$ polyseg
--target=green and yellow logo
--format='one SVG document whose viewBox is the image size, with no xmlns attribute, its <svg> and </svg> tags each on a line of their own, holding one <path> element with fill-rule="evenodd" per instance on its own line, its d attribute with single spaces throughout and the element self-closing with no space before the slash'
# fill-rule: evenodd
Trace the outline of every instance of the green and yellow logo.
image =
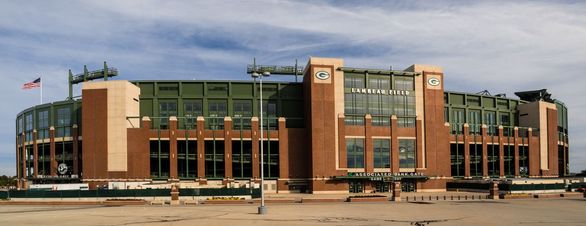
<svg viewBox="0 0 586 226">
<path fill-rule="evenodd" d="M 440 80 L 438 78 L 432 77 L 433 78 L 429 78 L 428 81 L 427 81 L 430 86 L 436 86 L 440 85 Z"/>
<path fill-rule="evenodd" d="M 330 78 L 330 74 L 328 72 L 324 71 L 319 71 L 315 73 L 316 78 L 317 78 L 321 80 L 325 80 Z"/>
</svg>

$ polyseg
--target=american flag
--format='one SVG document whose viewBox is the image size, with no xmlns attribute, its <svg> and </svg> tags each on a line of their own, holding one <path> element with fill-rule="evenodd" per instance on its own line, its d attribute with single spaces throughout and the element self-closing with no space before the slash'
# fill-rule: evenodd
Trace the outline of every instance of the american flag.
<svg viewBox="0 0 586 226">
<path fill-rule="evenodd" d="M 41 85 L 41 79 L 40 77 L 31 82 L 27 83 L 24 84 L 22 88 L 23 89 L 32 89 L 38 87 L 42 86 Z"/>
</svg>

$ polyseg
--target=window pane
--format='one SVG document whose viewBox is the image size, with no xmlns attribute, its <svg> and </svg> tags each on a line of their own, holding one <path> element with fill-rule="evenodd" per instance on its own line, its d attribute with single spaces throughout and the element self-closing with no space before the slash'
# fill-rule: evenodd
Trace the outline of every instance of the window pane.
<svg viewBox="0 0 586 226">
<path fill-rule="evenodd" d="M 415 168 L 415 140 L 413 139 L 399 139 L 399 156 L 400 168 Z"/>
<path fill-rule="evenodd" d="M 347 164 L 348 168 L 364 168 L 364 139 L 362 138 L 349 138 L 346 140 L 347 152 Z"/>
</svg>

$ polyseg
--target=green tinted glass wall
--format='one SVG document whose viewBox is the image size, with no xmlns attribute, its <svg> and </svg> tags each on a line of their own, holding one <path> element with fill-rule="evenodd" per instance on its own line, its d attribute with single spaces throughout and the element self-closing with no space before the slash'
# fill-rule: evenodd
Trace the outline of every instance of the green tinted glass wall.
<svg viewBox="0 0 586 226">
<path fill-rule="evenodd" d="M 245 117 L 258 116 L 260 87 L 258 83 L 251 82 L 221 81 L 132 81 L 141 88 L 140 103 L 140 116 L 161 117 L 168 117 L 168 114 L 163 114 L 160 110 L 160 103 L 174 100 L 177 104 L 177 111 L 175 116 L 182 117 L 195 117 L 199 116 L 208 117 L 222 117 L 226 116 L 237 117 Z M 263 99 L 274 104 L 274 117 L 286 117 L 287 127 L 304 127 L 304 106 L 302 83 L 263 82 Z M 191 106 L 185 104 L 191 101 L 201 101 L 202 106 L 201 111 L 197 110 L 192 110 Z M 154 127 L 159 125 L 160 118 L 152 121 Z M 218 102 L 226 103 L 221 106 L 217 106 Z M 184 123 L 180 122 L 179 127 L 182 128 Z M 222 108 L 222 112 L 218 112 L 218 107 Z M 241 103 L 247 103 L 245 107 Z"/>
</svg>

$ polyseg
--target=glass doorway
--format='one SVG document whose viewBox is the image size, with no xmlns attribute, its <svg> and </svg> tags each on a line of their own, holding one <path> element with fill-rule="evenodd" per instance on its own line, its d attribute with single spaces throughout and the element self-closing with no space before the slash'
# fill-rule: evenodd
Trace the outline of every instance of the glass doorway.
<svg viewBox="0 0 586 226">
<path fill-rule="evenodd" d="M 404 192 L 415 192 L 416 190 L 416 180 L 412 179 L 402 179 L 401 182 L 401 191 Z"/>
<path fill-rule="evenodd" d="M 375 192 L 379 193 L 380 192 L 384 193 L 386 192 L 390 192 L 390 183 L 388 182 L 374 182 L 374 186 Z"/>
<path fill-rule="evenodd" d="M 361 181 L 349 181 L 349 192 L 352 193 L 363 193 L 363 182 Z"/>
</svg>

